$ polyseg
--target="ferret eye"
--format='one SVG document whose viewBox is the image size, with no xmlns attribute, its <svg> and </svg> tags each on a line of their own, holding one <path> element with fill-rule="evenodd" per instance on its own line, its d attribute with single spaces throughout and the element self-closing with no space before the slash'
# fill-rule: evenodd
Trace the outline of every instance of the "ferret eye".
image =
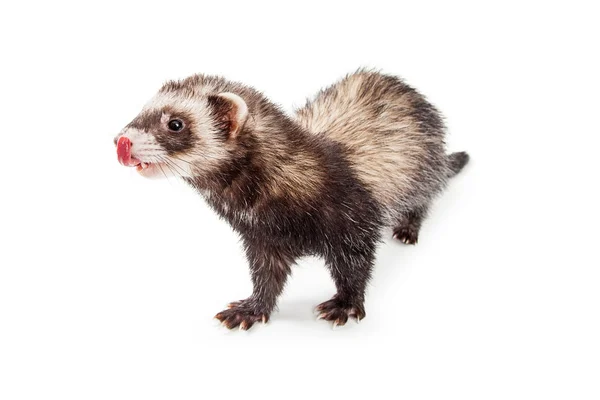
<svg viewBox="0 0 600 400">
<path fill-rule="evenodd" d="M 178 119 L 173 119 L 168 122 L 168 128 L 169 130 L 174 132 L 178 132 L 182 130 L 184 125 L 182 121 Z"/>
</svg>

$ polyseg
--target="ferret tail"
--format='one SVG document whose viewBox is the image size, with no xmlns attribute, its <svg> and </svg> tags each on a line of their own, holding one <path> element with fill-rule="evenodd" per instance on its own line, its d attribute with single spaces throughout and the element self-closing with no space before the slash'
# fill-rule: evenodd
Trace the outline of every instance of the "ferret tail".
<svg viewBox="0 0 600 400">
<path fill-rule="evenodd" d="M 469 161 L 470 158 L 467 152 L 456 152 L 452 153 L 448 156 L 448 162 L 449 170 L 448 177 L 452 177 L 458 174 Z"/>
</svg>

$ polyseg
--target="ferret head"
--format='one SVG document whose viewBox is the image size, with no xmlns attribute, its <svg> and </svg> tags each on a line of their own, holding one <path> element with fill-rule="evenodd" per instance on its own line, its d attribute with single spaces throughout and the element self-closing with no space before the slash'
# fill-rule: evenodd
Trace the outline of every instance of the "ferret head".
<svg viewBox="0 0 600 400">
<path fill-rule="evenodd" d="M 225 161 L 235 144 L 236 138 L 244 126 L 248 115 L 248 108 L 245 102 L 239 95 L 229 92 L 214 92 L 208 87 L 194 87 L 178 82 L 169 82 L 158 93 L 143 109 L 114 139 L 119 162 L 125 166 L 134 167 L 142 175 L 146 177 L 174 175 L 185 177 L 199 176 L 216 168 Z"/>
</svg>

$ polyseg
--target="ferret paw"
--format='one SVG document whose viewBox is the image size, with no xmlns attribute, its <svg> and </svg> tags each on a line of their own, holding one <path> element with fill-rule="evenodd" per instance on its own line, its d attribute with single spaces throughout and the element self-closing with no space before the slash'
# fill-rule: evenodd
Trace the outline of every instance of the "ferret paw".
<svg viewBox="0 0 600 400">
<path fill-rule="evenodd" d="M 238 326 L 240 330 L 248 330 L 256 323 L 261 321 L 264 325 L 269 319 L 269 315 L 255 311 L 252 307 L 248 306 L 244 301 L 237 301 L 229 304 L 227 309 L 217 314 L 215 318 L 221 322 L 223 326 L 227 327 L 229 329 L 234 329 Z"/>
<path fill-rule="evenodd" d="M 394 229 L 393 238 L 407 244 L 415 245 L 418 241 L 418 231 L 413 229 L 409 227 L 398 227 Z"/>
<path fill-rule="evenodd" d="M 333 322 L 333 328 L 345 325 L 349 318 L 354 318 L 358 324 L 366 315 L 362 303 L 358 305 L 342 301 L 335 296 L 330 300 L 322 303 L 316 307 L 315 311 L 319 313 L 317 319 L 321 319 Z"/>
</svg>

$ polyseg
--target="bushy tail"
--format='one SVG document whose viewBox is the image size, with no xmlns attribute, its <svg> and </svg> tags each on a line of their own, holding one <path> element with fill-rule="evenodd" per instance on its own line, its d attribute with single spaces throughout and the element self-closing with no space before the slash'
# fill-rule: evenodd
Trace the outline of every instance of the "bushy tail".
<svg viewBox="0 0 600 400">
<path fill-rule="evenodd" d="M 448 156 L 449 163 L 448 164 L 450 170 L 448 176 L 452 177 L 459 173 L 463 168 L 469 161 L 470 158 L 467 152 L 455 152 Z"/>
</svg>

